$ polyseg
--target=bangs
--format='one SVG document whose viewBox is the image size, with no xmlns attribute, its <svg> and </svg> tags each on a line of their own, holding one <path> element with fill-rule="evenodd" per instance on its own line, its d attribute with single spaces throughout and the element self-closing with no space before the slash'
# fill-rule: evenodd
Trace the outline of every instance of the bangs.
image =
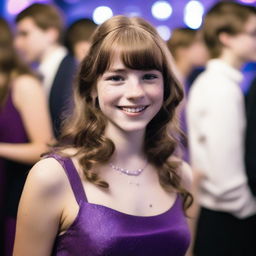
<svg viewBox="0 0 256 256">
<path fill-rule="evenodd" d="M 118 29 L 110 33 L 106 38 L 105 42 L 103 42 L 101 52 L 99 57 L 98 55 L 99 67 L 99 74 L 103 74 L 109 68 L 113 58 L 118 54 L 122 61 L 125 66 L 130 69 L 145 70 L 151 70 L 155 69 L 161 72 L 163 71 L 163 54 L 161 50 L 155 41 L 150 33 L 143 30 L 139 27 L 132 26 L 131 28 L 125 29 Z"/>
</svg>

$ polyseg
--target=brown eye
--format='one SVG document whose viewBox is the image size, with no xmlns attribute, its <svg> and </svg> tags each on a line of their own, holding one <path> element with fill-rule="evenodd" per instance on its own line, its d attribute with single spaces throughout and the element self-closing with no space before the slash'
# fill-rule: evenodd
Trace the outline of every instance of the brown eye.
<svg viewBox="0 0 256 256">
<path fill-rule="evenodd" d="M 114 76 L 107 77 L 106 81 L 107 80 L 108 81 L 119 82 L 124 80 L 124 78 L 122 76 L 116 75 Z"/>
<path fill-rule="evenodd" d="M 159 77 L 155 74 L 146 74 L 144 75 L 143 76 L 143 80 L 152 80 L 157 78 Z"/>
</svg>

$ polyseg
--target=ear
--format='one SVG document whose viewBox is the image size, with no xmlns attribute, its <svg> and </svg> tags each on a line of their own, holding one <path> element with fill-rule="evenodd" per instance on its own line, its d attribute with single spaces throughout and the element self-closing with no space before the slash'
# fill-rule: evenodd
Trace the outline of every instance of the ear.
<svg viewBox="0 0 256 256">
<path fill-rule="evenodd" d="M 48 40 L 53 43 L 57 42 L 59 39 L 59 32 L 56 28 L 52 27 L 51 27 L 47 29 Z"/>
<path fill-rule="evenodd" d="M 220 33 L 218 37 L 220 42 L 225 46 L 229 46 L 231 40 L 233 36 L 225 32 L 221 32 L 223 33 Z"/>
<path fill-rule="evenodd" d="M 94 87 L 92 90 L 91 94 L 93 105 L 96 106 L 96 104 L 98 96 L 97 89 Z"/>
<path fill-rule="evenodd" d="M 91 96 L 94 100 L 97 96 L 98 98 L 97 88 L 95 87 L 94 86 L 91 93 Z"/>
</svg>

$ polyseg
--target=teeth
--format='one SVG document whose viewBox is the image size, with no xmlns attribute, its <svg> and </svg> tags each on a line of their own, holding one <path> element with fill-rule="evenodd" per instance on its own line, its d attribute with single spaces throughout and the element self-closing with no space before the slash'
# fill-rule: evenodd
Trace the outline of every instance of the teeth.
<svg viewBox="0 0 256 256">
<path fill-rule="evenodd" d="M 127 112 L 134 113 L 138 113 L 142 111 L 147 107 L 145 106 L 141 107 L 137 107 L 135 108 L 127 107 L 121 107 L 121 109 Z"/>
</svg>

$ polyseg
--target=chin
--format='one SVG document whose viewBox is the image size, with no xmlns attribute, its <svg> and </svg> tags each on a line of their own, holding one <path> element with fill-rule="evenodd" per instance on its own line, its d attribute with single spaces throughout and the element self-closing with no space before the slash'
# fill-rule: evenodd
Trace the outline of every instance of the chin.
<svg viewBox="0 0 256 256">
<path fill-rule="evenodd" d="M 141 132 L 145 131 L 148 124 L 148 122 L 137 122 L 139 123 L 132 122 L 128 123 L 129 122 L 125 123 L 114 123 L 113 129 L 117 129 L 121 131 L 126 133 Z"/>
</svg>

